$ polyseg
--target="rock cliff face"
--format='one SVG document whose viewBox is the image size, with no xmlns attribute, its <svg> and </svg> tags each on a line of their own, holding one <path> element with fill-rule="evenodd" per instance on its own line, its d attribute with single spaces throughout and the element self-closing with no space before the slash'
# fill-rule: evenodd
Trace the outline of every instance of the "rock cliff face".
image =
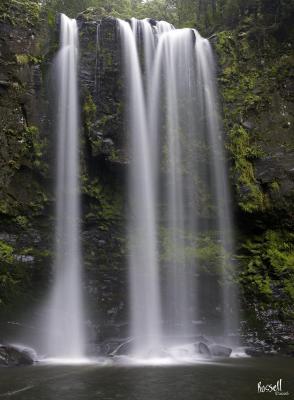
<svg viewBox="0 0 294 400">
<path fill-rule="evenodd" d="M 227 146 L 231 161 L 231 179 L 236 205 L 237 248 L 240 270 L 240 286 L 246 320 L 244 328 L 248 336 L 248 330 L 258 331 L 258 336 L 271 342 L 277 342 L 277 348 L 282 348 L 284 342 L 288 342 L 293 310 L 292 306 L 294 297 L 293 287 L 294 243 L 293 231 L 294 177 L 294 142 L 293 129 L 294 117 L 293 94 L 293 29 L 288 29 L 282 24 L 269 27 L 254 26 L 247 17 L 236 29 L 220 32 L 214 41 L 219 63 L 219 81 L 220 93 L 223 105 L 224 124 L 227 135 Z"/>
<path fill-rule="evenodd" d="M 47 40 L 39 4 L 33 1 L 23 2 L 4 0 L 0 6 L 0 123 L 1 128 L 0 139 L 0 262 L 0 299 L 1 317 L 13 303 L 15 308 L 22 309 L 22 304 L 34 302 L 33 291 L 37 292 L 42 289 L 38 283 L 45 277 L 50 257 L 51 224 L 50 213 L 50 172 L 48 164 L 50 136 L 46 130 L 47 126 L 45 93 L 46 89 L 45 73 L 47 66 L 45 58 L 48 50 L 46 46 Z"/>
<path fill-rule="evenodd" d="M 22 311 L 31 308 L 33 314 L 37 312 L 39 303 L 44 300 L 52 278 L 52 259 L 54 243 L 54 176 L 55 168 L 54 105 L 54 55 L 58 48 L 58 28 L 49 25 L 45 15 L 40 14 L 38 3 L 34 1 L 22 2 L 7 2 L 8 12 L 1 15 L 0 117 L 1 121 L 0 224 L 0 270 L 2 333 L 7 329 L 7 319 L 21 321 Z M 82 211 L 81 232 L 85 272 L 85 295 L 90 306 L 89 318 L 94 340 L 102 341 L 105 337 L 125 335 L 126 307 L 125 235 L 124 198 L 126 160 L 123 133 L 123 104 L 121 83 L 120 48 L 115 19 L 109 18 L 100 19 L 86 13 L 78 18 L 80 38 L 81 162 L 81 179 Z"/>
<path fill-rule="evenodd" d="M 224 107 L 225 126 L 228 132 L 228 147 L 232 156 L 233 166 L 233 177 L 236 190 L 236 198 L 241 211 L 252 214 L 262 214 L 266 217 L 270 216 L 279 223 L 283 223 L 289 228 L 293 227 L 293 206 L 294 184 L 293 168 L 294 144 L 292 132 L 293 128 L 293 66 L 291 42 L 291 34 L 285 38 L 279 38 L 279 32 L 269 33 L 265 35 L 241 26 L 238 30 L 220 32 L 216 46 L 221 66 L 220 84 Z"/>
<path fill-rule="evenodd" d="M 82 110 L 83 150 L 82 193 L 84 222 L 82 236 L 84 251 L 84 260 L 88 278 L 88 290 L 90 294 L 92 307 L 92 317 L 98 329 L 98 339 L 102 340 L 106 337 L 125 335 L 127 304 L 126 238 L 125 201 L 125 191 L 126 185 L 125 178 L 127 159 L 125 149 L 125 142 L 123 122 L 123 93 L 122 82 L 121 49 L 116 20 L 109 17 L 101 18 L 94 13 L 85 12 L 78 17 L 78 23 L 80 35 L 80 85 Z"/>
<path fill-rule="evenodd" d="M 290 33 L 275 32 L 261 36 L 244 25 L 243 29 L 219 32 L 214 40 L 219 62 L 219 76 L 228 151 L 231 159 L 231 179 L 235 200 L 237 257 L 239 261 L 239 278 L 244 311 L 244 331 L 248 340 L 265 339 L 279 349 L 287 339 L 294 297 L 291 270 L 294 264 L 293 209 L 294 180 L 293 101 L 293 80 Z M 51 279 L 54 208 L 54 133 L 50 103 L 50 66 L 58 46 L 57 33 L 40 12 L 38 2 L 5 0 L 0 7 L 1 50 L 0 55 L 0 166 L 0 293 L 0 304 L 2 323 L 16 314 L 20 304 L 31 309 L 41 301 Z M 125 211 L 126 203 L 126 169 L 128 161 L 123 122 L 124 111 L 121 48 L 115 19 L 101 16 L 94 10 L 81 13 L 77 18 L 80 35 L 80 75 L 81 123 L 82 241 L 85 271 L 85 293 L 91 306 L 89 316 L 93 330 L 93 341 L 101 341 L 112 336 L 123 337 L 126 333 L 127 310 L 126 229 Z"/>
</svg>

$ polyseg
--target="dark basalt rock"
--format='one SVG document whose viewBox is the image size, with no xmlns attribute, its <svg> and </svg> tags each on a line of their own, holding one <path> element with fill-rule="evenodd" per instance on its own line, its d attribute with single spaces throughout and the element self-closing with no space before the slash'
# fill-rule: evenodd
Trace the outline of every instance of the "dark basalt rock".
<svg viewBox="0 0 294 400">
<path fill-rule="evenodd" d="M 224 358 L 230 357 L 231 353 L 232 353 L 232 349 L 226 346 L 218 344 L 212 343 L 207 339 L 204 338 L 204 341 L 200 341 L 200 342 L 195 344 L 195 351 L 202 355 L 209 358 L 212 357 L 226 357 Z"/>
<path fill-rule="evenodd" d="M 201 342 L 196 345 L 196 349 L 199 353 L 200 354 L 206 357 L 210 358 L 211 356 L 211 352 L 207 344 L 206 344 L 202 342 Z"/>
<path fill-rule="evenodd" d="M 47 163 L 50 153 L 49 147 L 51 133 L 47 106 L 48 97 L 46 92 L 45 75 L 48 70 L 48 62 L 49 42 L 52 38 L 47 30 L 48 26 L 40 18 L 38 2 L 32 0 L 12 2 L 8 0 L 2 0 L 0 16 L 0 182 L 0 243 L 11 251 L 11 259 L 6 261 L 1 258 L 1 274 L 9 267 L 12 284 L 1 288 L 0 299 L 1 304 L 0 323 L 5 322 L 11 318 L 18 318 L 24 309 L 30 308 L 32 299 L 38 303 L 40 293 L 48 281 L 48 273 L 51 260 L 50 254 L 51 246 L 51 225 L 49 213 L 51 195 L 50 190 L 50 169 Z M 5 339 L 6 332 L 1 331 L 1 336 Z"/>
<path fill-rule="evenodd" d="M 36 356 L 35 352 L 31 349 L 27 348 L 23 348 L 19 346 L 13 345 L 0 345 L 0 366 L 7 366 L 9 367 L 18 366 L 33 365 L 36 360 Z"/>
<path fill-rule="evenodd" d="M 150 25 L 155 26 L 156 26 L 157 22 L 155 19 L 150 18 L 149 21 Z"/>
<path fill-rule="evenodd" d="M 252 130 L 254 128 L 254 124 L 250 121 L 247 120 L 243 121 L 242 119 L 241 123 L 243 127 L 249 130 Z"/>
<path fill-rule="evenodd" d="M 81 117 L 83 149 L 82 174 L 85 182 L 82 187 L 84 223 L 81 237 L 84 249 L 84 258 L 87 271 L 87 289 L 93 322 L 99 320 L 99 326 L 95 327 L 94 341 L 100 345 L 100 354 L 108 354 L 117 348 L 120 342 L 116 340 L 112 342 L 109 338 L 125 338 L 127 334 L 125 296 L 126 275 L 125 222 L 125 182 L 126 164 L 128 160 L 127 151 L 125 144 L 124 123 L 123 68 L 120 39 L 115 18 L 105 16 L 97 9 L 89 9 L 77 17 L 79 29 L 80 51 L 80 61 L 79 76 L 82 113 Z M 96 267 L 99 259 L 99 268 Z M 99 314 L 96 320 L 98 308 Z"/>
<path fill-rule="evenodd" d="M 213 345 L 209 345 L 209 349 L 212 356 L 217 357 L 230 357 L 232 350 L 232 349 L 223 345 L 215 344 L 211 344 Z"/>
<path fill-rule="evenodd" d="M 255 348 L 249 347 L 244 349 L 245 354 L 251 357 L 259 357 L 265 355 L 265 353 L 262 348 Z"/>
</svg>

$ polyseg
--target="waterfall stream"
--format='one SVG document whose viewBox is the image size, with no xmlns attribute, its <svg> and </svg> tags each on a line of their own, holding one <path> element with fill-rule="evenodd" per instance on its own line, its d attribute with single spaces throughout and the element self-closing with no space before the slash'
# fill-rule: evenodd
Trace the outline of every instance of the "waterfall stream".
<svg viewBox="0 0 294 400">
<path fill-rule="evenodd" d="M 129 245 L 129 285 L 130 335 L 132 339 L 132 354 L 139 358 L 162 357 L 167 348 L 192 343 L 198 335 L 214 336 L 228 342 L 229 335 L 236 335 L 238 323 L 236 290 L 230 278 L 231 256 L 234 244 L 226 164 L 217 98 L 215 66 L 211 45 L 195 29 L 177 29 L 163 21 L 137 20 L 133 18 L 128 22 L 118 19 L 124 65 L 125 105 L 125 122 L 129 152 L 127 229 Z M 83 306 L 80 233 L 79 170 L 79 116 L 77 74 L 78 50 L 78 34 L 76 21 L 61 15 L 60 49 L 57 56 L 58 107 L 57 114 L 57 159 L 55 258 L 54 278 L 47 331 L 47 352 L 49 356 L 70 359 L 81 359 L 85 353 L 84 310 Z M 99 24 L 96 25 L 95 92 L 97 85 Z"/>
<path fill-rule="evenodd" d="M 136 354 L 144 353 L 150 349 L 158 349 L 161 344 L 161 332 L 160 328 L 161 318 L 158 261 L 156 222 L 155 192 L 153 166 L 153 158 L 154 152 L 148 139 L 149 135 L 147 121 L 146 101 L 144 96 L 142 76 L 139 63 L 139 58 L 136 43 L 136 25 L 133 25 L 134 32 L 126 21 L 119 20 L 125 59 L 125 68 L 128 87 L 128 109 L 127 128 L 130 135 L 130 149 L 132 160 L 132 166 L 129 170 L 129 189 L 130 211 L 128 217 L 128 228 L 130 243 L 130 254 L 129 258 L 131 286 L 130 293 L 132 307 L 131 312 L 132 316 L 131 321 L 133 335 L 142 339 L 144 345 L 135 346 L 134 350 Z"/>
<path fill-rule="evenodd" d="M 236 299 L 235 290 L 228 278 L 229 261 L 233 246 L 227 171 L 218 107 L 213 56 L 210 44 L 194 29 L 176 29 L 168 23 L 132 19 L 130 23 L 118 20 L 122 42 L 125 73 L 127 107 L 126 120 L 130 146 L 128 231 L 130 246 L 129 268 L 130 272 L 130 285 L 131 335 L 134 339 L 134 354 L 159 355 L 158 349 L 169 343 L 174 345 L 186 342 L 194 336 L 202 334 L 226 338 L 237 326 Z M 213 265 L 206 266 L 200 263 L 204 242 L 215 252 Z"/>
<path fill-rule="evenodd" d="M 55 261 L 54 266 L 54 279 L 49 308 L 49 317 L 47 329 L 47 356 L 60 358 L 77 359 L 83 357 L 85 350 L 85 336 L 83 326 L 83 312 L 81 258 L 79 221 L 80 217 L 79 186 L 79 117 L 77 71 L 78 59 L 78 31 L 76 21 L 61 14 L 60 49 L 57 56 L 57 79 L 58 83 L 57 122 L 57 172 L 56 195 Z"/>
</svg>

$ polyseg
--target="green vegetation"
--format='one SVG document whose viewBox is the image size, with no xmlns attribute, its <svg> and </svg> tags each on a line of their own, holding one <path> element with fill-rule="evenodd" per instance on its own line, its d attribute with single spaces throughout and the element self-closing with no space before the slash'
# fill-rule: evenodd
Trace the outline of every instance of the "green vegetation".
<svg viewBox="0 0 294 400">
<path fill-rule="evenodd" d="M 239 206 L 245 211 L 250 213 L 257 210 L 263 210 L 267 207 L 266 197 L 259 186 L 254 174 L 254 168 L 252 162 L 253 159 L 260 157 L 263 154 L 256 144 L 250 143 L 250 134 L 241 126 L 236 124 L 229 130 L 229 143 L 228 147 L 233 157 L 234 166 L 233 168 L 237 183 L 237 189 L 240 194 Z"/>
<path fill-rule="evenodd" d="M 66 13 L 69 17 L 74 17 L 79 13 L 91 7 L 99 10 L 99 16 L 111 16 L 125 19 L 133 17 L 142 18 L 152 18 L 160 20 L 163 19 L 175 23 L 177 22 L 177 17 L 175 5 L 164 0 L 155 0 L 143 2 L 136 0 L 109 0 L 105 1 L 99 0 L 79 0 L 75 1 L 67 0 L 48 0 L 44 2 L 46 10 L 47 9 L 50 20 L 52 20 L 54 13 L 59 12 Z"/>
<path fill-rule="evenodd" d="M 83 107 L 83 111 L 84 123 L 88 131 L 91 129 L 93 124 L 95 120 L 96 114 L 96 106 L 91 95 L 89 94 L 88 94 L 85 99 Z"/>
<path fill-rule="evenodd" d="M 164 263 L 168 263 L 175 260 L 179 265 L 184 264 L 197 265 L 200 269 L 201 272 L 212 275 L 217 275 L 217 279 L 221 277 L 224 267 L 229 274 L 232 273 L 230 259 L 230 254 L 226 252 L 216 238 L 216 232 L 208 232 L 198 237 L 194 237 L 186 232 L 175 232 L 175 234 L 178 239 L 176 245 L 172 239 L 172 234 L 167 228 L 161 228 L 160 237 L 162 251 L 161 252 L 161 258 Z"/>
<path fill-rule="evenodd" d="M 194 23 L 203 32 L 213 32 L 221 30 L 222 27 L 236 28 L 240 22 L 258 26 L 256 25 L 270 26 L 275 25 L 275 27 L 283 23 L 285 19 L 291 20 L 291 11 L 293 14 L 293 4 L 291 0 L 274 0 L 270 1 L 266 0 L 171 0 L 171 4 L 173 4 L 177 11 L 177 16 L 180 26 L 187 24 L 187 22 Z"/>
<path fill-rule="evenodd" d="M 273 309 L 278 311 L 281 319 L 285 320 L 293 316 L 294 318 L 292 305 L 294 300 L 294 234 L 286 231 L 278 231 L 268 230 L 259 236 L 255 236 L 246 240 L 241 249 L 241 254 L 239 258 L 241 264 L 240 283 L 248 305 L 257 304 L 259 309 Z"/>
<path fill-rule="evenodd" d="M 278 178 L 274 176 L 272 181 L 262 186 L 255 174 L 255 165 L 257 160 L 261 160 L 271 155 L 271 148 L 275 148 L 279 135 L 284 136 L 287 125 L 285 118 L 292 118 L 286 113 L 281 113 L 278 107 L 287 107 L 286 102 L 291 100 L 288 93 L 283 89 L 283 85 L 292 79 L 291 64 L 291 49 L 288 45 L 287 41 L 280 43 L 273 34 L 259 36 L 260 32 L 256 32 L 257 27 L 247 16 L 236 29 L 217 32 L 215 45 L 222 71 L 219 78 L 221 93 L 223 102 L 224 124 L 227 135 L 227 146 L 232 158 L 232 171 L 239 205 L 246 213 L 263 212 L 274 207 L 270 191 L 280 185 Z M 279 106 L 277 104 L 277 99 L 281 92 L 283 97 L 279 98 Z M 287 140 L 287 146 L 291 146 L 291 141 Z M 289 39 L 292 34 L 289 30 Z M 267 124 L 270 119 L 271 124 Z"/>
<path fill-rule="evenodd" d="M 47 250 L 41 248 L 20 246 L 16 239 L 14 238 L 9 241 L 0 240 L 0 310 L 16 302 L 20 298 L 24 299 L 29 295 L 27 290 L 33 286 L 34 276 L 39 274 L 39 268 L 44 267 L 44 265 L 51 257 L 51 253 Z M 19 223 L 21 219 L 23 224 L 26 217 L 17 217 Z M 23 230 L 27 228 L 26 221 L 24 226 L 22 226 Z M 31 265 L 33 259 L 35 264 L 33 269 Z"/>
<path fill-rule="evenodd" d="M 68 0 L 46 0 L 44 3 L 46 8 L 51 12 L 62 12 L 72 17 L 90 7 L 94 7 L 100 10 L 100 15 L 111 15 L 115 17 L 126 18 L 134 17 L 141 18 L 153 18 L 159 20 L 163 19 L 172 23 L 179 27 L 192 27 L 197 26 L 201 32 L 213 32 L 224 26 L 232 28 L 237 26 L 241 21 L 248 24 L 255 25 L 259 24 L 276 27 L 286 19 L 291 20 L 291 12 L 293 12 L 293 5 L 291 0 L 249 0 L 245 1 L 241 0 L 151 0 L 143 2 L 139 0 L 78 0 L 74 1 Z"/>
<path fill-rule="evenodd" d="M 3 241 L 0 241 L 0 259 L 1 263 L 11 264 L 13 261 L 13 247 Z"/>
<path fill-rule="evenodd" d="M 28 218 L 26 216 L 22 216 L 20 215 L 15 218 L 16 223 L 21 227 L 21 228 L 26 229 L 28 228 L 29 222 Z"/>
<path fill-rule="evenodd" d="M 104 184 L 97 178 L 90 181 L 87 176 L 82 176 L 82 193 L 88 197 L 91 201 L 89 206 L 89 210 L 85 217 L 86 220 L 97 220 L 101 222 L 101 223 L 105 222 L 105 228 L 113 220 L 121 219 L 123 210 L 122 205 L 122 200 L 120 194 L 117 192 L 114 193 L 113 188 L 108 186 Z"/>
<path fill-rule="evenodd" d="M 17 282 L 12 271 L 11 272 L 11 267 L 13 263 L 13 250 L 12 246 L 7 243 L 3 241 L 0 241 L 0 309 L 2 304 L 5 304 L 9 297 L 13 292 L 13 290 Z"/>
<path fill-rule="evenodd" d="M 25 142 L 26 146 L 24 146 L 25 156 L 26 157 L 31 160 L 32 168 L 35 168 L 40 173 L 45 175 L 48 171 L 48 167 L 47 163 L 43 160 L 43 156 L 46 149 L 48 145 L 46 137 L 41 137 L 39 129 L 35 125 L 31 125 L 26 128 L 25 133 Z"/>
<path fill-rule="evenodd" d="M 39 64 L 42 62 L 43 58 L 44 57 L 37 57 L 33 56 L 30 54 L 16 54 L 16 59 L 17 63 L 21 65 L 32 64 Z"/>
<path fill-rule="evenodd" d="M 8 22 L 14 26 L 20 27 L 24 27 L 28 26 L 31 27 L 37 27 L 40 23 L 40 17 L 41 5 L 40 1 L 36 0 L 2 0 L 0 6 L 0 21 L 4 22 Z"/>
</svg>

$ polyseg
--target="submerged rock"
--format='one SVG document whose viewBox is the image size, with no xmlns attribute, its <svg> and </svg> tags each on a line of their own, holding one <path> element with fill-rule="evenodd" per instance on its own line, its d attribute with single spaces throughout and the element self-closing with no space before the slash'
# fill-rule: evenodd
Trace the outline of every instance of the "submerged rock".
<svg viewBox="0 0 294 400">
<path fill-rule="evenodd" d="M 275 355 L 279 352 L 274 348 L 274 346 L 264 344 L 264 345 L 259 346 L 245 347 L 244 351 L 246 355 L 252 357 L 271 356 Z"/>
<path fill-rule="evenodd" d="M 33 365 L 36 360 L 36 354 L 33 349 L 23 347 L 14 345 L 0 345 L 0 366 L 10 366 L 8 367 L 16 366 Z"/>
<path fill-rule="evenodd" d="M 208 340 L 204 342 L 200 340 L 200 342 L 195 344 L 195 348 L 198 353 L 206 357 L 230 357 L 231 353 L 232 353 L 232 349 L 226 346 L 212 343 L 211 344 Z"/>
<path fill-rule="evenodd" d="M 198 342 L 200 343 L 196 344 L 196 352 L 198 349 L 198 352 L 202 355 L 206 357 L 211 357 L 211 353 L 209 348 L 207 344 L 202 342 Z"/>
<path fill-rule="evenodd" d="M 232 353 L 232 349 L 228 347 L 223 345 L 213 344 L 209 346 L 209 350 L 210 350 L 212 356 L 219 357 L 230 357 L 231 353 Z"/>
<path fill-rule="evenodd" d="M 264 351 L 260 348 L 257 348 L 249 347 L 244 349 L 245 354 L 251 357 L 259 357 L 265 355 Z"/>
</svg>

